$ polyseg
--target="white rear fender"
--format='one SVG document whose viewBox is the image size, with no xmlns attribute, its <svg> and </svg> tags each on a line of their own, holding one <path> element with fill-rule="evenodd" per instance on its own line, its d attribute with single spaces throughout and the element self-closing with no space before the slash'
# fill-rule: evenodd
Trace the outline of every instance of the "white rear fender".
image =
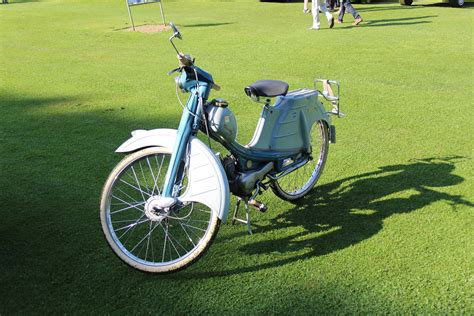
<svg viewBox="0 0 474 316">
<path fill-rule="evenodd" d="M 226 222 L 229 207 L 230 197 L 228 182 L 221 163 L 214 153 L 202 142 L 198 139 L 193 137 L 190 142 L 190 157 L 188 173 L 188 183 L 186 191 L 183 195 L 178 198 L 181 202 L 198 202 L 207 206 L 217 213 L 218 217 L 222 222 Z M 142 130 L 132 131 L 132 137 L 122 144 L 116 151 L 121 153 L 132 152 L 148 147 L 166 147 L 172 150 L 176 139 L 177 131 L 173 129 L 156 129 L 148 131 Z"/>
</svg>

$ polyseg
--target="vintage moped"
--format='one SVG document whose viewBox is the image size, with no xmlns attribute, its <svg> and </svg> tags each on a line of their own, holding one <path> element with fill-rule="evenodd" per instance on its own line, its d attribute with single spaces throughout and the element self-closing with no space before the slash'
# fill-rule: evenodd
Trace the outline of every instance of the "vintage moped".
<svg viewBox="0 0 474 316">
<path fill-rule="evenodd" d="M 314 89 L 299 89 L 288 92 L 288 83 L 275 80 L 262 80 L 245 87 L 244 91 L 252 100 L 261 103 L 263 109 L 252 140 L 244 146 L 236 142 L 237 130 L 236 120 L 225 99 L 214 99 L 208 102 L 211 89 L 220 90 L 211 74 L 196 66 L 195 61 L 191 56 L 180 53 L 173 42 L 174 38 L 183 39 L 175 24 L 169 23 L 173 31 L 170 42 L 177 54 L 180 66 L 169 73 L 180 73 L 176 79 L 177 89 L 190 94 L 186 104 L 181 103 L 183 110 L 178 129 L 134 130 L 130 138 L 115 151 L 129 154 L 113 169 L 104 186 L 101 198 L 100 218 L 105 238 L 115 254 L 127 264 L 141 271 L 157 273 L 175 272 L 187 267 L 199 259 L 210 246 L 218 231 L 220 224 L 227 220 L 231 192 L 237 199 L 232 221 L 245 223 L 252 234 L 249 207 L 262 211 L 267 207 L 256 199 L 259 194 L 270 187 L 279 198 L 292 201 L 303 197 L 311 190 L 321 176 L 327 156 L 329 142 L 335 143 L 335 127 L 331 123 L 330 115 L 342 116 L 339 110 L 339 85 L 336 81 L 316 79 Z M 211 139 L 220 143 L 228 153 L 224 156 L 211 150 Z M 196 137 L 199 130 L 207 135 L 209 146 Z M 245 217 L 239 218 L 238 213 L 241 203 L 245 206 Z M 328 101 L 328 110 L 324 107 L 323 100 Z"/>
</svg>

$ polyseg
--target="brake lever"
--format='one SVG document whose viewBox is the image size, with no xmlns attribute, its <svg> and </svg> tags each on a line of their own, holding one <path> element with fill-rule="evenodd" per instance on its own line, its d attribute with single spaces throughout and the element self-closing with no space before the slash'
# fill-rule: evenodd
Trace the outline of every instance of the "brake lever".
<svg viewBox="0 0 474 316">
<path fill-rule="evenodd" d="M 176 72 L 181 72 L 182 68 L 183 67 L 180 67 L 176 68 L 172 70 L 167 73 L 168 76 L 171 75 Z"/>
</svg>

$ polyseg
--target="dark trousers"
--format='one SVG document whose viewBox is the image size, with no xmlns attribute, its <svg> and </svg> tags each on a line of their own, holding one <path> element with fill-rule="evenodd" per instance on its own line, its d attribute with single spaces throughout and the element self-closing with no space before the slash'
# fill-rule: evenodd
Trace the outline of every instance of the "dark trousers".
<svg viewBox="0 0 474 316">
<path fill-rule="evenodd" d="M 329 10 L 334 10 L 335 7 L 340 5 L 339 0 L 326 0 L 326 3 Z"/>
<path fill-rule="evenodd" d="M 353 6 L 351 5 L 350 0 L 343 0 L 341 5 L 340 14 L 339 12 L 338 20 L 342 22 L 346 10 L 350 15 L 351 13 L 355 20 L 356 19 L 360 17 L 360 16 Z"/>
</svg>

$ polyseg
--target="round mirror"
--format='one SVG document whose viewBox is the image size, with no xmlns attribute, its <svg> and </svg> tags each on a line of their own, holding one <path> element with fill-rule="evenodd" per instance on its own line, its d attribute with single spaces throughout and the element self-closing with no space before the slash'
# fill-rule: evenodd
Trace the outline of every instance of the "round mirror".
<svg viewBox="0 0 474 316">
<path fill-rule="evenodd" d="M 174 33 L 173 36 L 178 38 L 181 39 L 182 39 L 182 36 L 180 32 L 176 26 L 173 22 L 170 22 L 169 24 L 172 29 Z"/>
</svg>

